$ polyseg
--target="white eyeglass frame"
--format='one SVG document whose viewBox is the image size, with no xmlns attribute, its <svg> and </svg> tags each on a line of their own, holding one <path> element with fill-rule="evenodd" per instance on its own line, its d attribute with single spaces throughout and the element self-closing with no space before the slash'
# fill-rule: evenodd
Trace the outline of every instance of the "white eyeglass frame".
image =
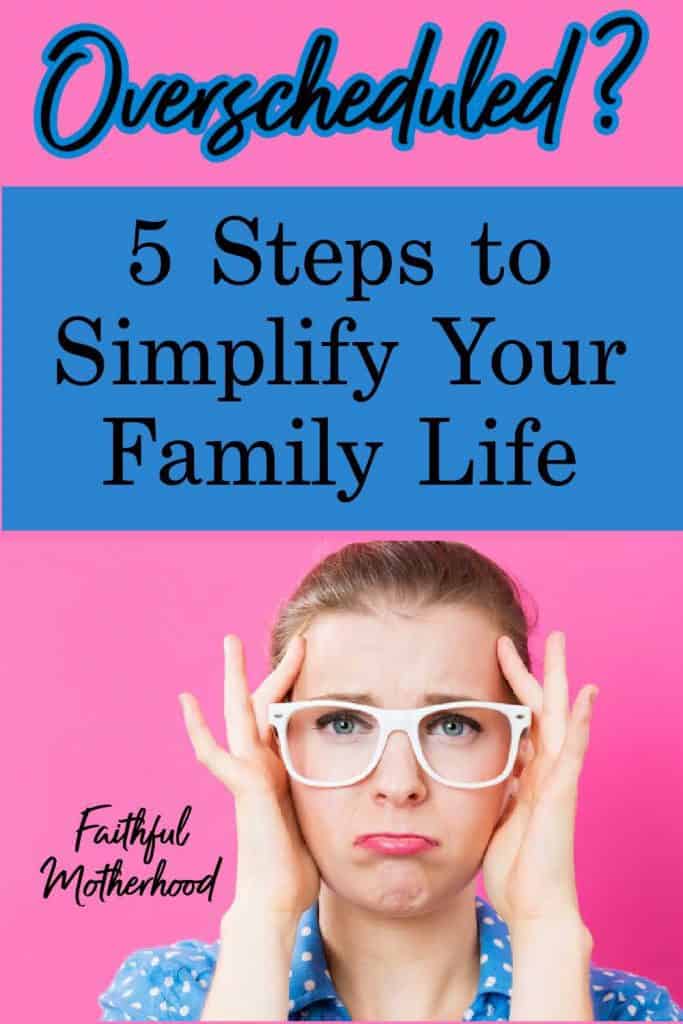
<svg viewBox="0 0 683 1024">
<path fill-rule="evenodd" d="M 532 713 L 530 708 L 524 705 L 477 701 L 458 701 L 412 709 L 390 709 L 338 700 L 313 699 L 309 700 L 280 703 L 271 703 L 268 707 L 268 722 L 276 731 L 284 764 L 290 776 L 305 785 L 318 788 L 340 788 L 352 785 L 369 776 L 379 763 L 390 734 L 395 731 L 405 732 L 409 737 L 414 754 L 420 766 L 433 780 L 452 788 L 477 789 L 497 785 L 508 777 L 514 765 L 519 749 L 520 738 L 525 729 L 531 725 Z M 376 753 L 365 771 L 343 782 L 325 782 L 308 780 L 298 773 L 291 762 L 287 737 L 288 720 L 297 709 L 313 707 L 330 707 L 361 712 L 374 717 L 379 725 L 379 736 Z M 502 772 L 492 780 L 474 783 L 461 782 L 455 783 L 443 778 L 430 767 L 423 754 L 419 738 L 419 726 L 423 718 L 435 713 L 472 707 L 498 710 L 505 714 L 510 724 L 511 738 L 508 760 Z"/>
</svg>

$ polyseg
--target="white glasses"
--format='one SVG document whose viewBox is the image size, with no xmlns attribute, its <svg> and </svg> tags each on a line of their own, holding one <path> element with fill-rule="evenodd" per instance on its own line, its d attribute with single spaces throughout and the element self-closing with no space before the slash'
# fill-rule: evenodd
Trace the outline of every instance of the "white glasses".
<svg viewBox="0 0 683 1024">
<path fill-rule="evenodd" d="M 457 701 L 414 709 L 389 709 L 343 701 L 314 700 L 269 704 L 268 721 L 275 728 L 286 769 L 293 778 L 309 786 L 338 787 L 351 785 L 367 777 L 378 764 L 390 733 L 401 730 L 409 736 L 414 754 L 421 767 L 435 780 L 447 786 L 474 789 L 498 784 L 510 774 L 517 756 L 521 735 L 531 724 L 532 710 L 524 705 L 473 701 Z"/>
</svg>

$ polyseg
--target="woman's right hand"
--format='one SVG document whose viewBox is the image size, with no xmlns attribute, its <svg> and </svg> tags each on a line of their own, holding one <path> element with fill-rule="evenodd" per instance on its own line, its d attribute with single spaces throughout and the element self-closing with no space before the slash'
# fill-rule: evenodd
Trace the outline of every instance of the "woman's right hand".
<svg viewBox="0 0 683 1024">
<path fill-rule="evenodd" d="M 281 701 L 292 686 L 301 668 L 306 642 L 300 634 L 293 636 L 281 661 L 251 695 L 248 687 L 242 645 L 236 634 L 224 638 L 225 663 L 224 708 L 230 752 L 216 742 L 204 719 L 196 697 L 188 693 L 179 695 L 186 728 L 198 761 L 209 769 L 234 795 L 237 831 L 237 872 L 233 908 L 243 908 L 257 914 L 261 911 L 297 921 L 301 914 L 317 898 L 320 880 L 319 872 L 300 832 L 293 805 L 287 772 L 278 750 L 276 737 L 267 719 L 269 703 Z"/>
</svg>

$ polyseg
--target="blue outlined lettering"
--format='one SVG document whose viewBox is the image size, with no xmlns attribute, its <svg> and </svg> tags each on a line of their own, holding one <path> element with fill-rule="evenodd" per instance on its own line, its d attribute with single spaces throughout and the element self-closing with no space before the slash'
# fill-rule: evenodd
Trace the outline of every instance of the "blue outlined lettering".
<svg viewBox="0 0 683 1024">
<path fill-rule="evenodd" d="M 597 131 L 608 135 L 617 129 L 622 86 L 641 60 L 650 39 L 645 21 L 633 11 L 620 10 L 602 17 L 591 29 L 574 21 L 566 27 L 551 66 L 536 71 L 526 80 L 496 70 L 507 40 L 504 25 L 491 21 L 481 25 L 470 42 L 454 81 L 437 85 L 430 77 L 442 41 L 442 30 L 432 21 L 421 26 L 406 67 L 393 69 L 380 80 L 359 71 L 337 86 L 329 81 L 338 45 L 337 35 L 330 28 L 317 28 L 304 45 L 294 76 L 279 72 L 260 84 L 256 77 L 246 72 L 217 76 L 208 82 L 197 82 L 183 73 L 158 73 L 143 85 L 130 80 L 128 59 L 122 43 L 105 26 L 81 23 L 60 31 L 42 52 L 46 69 L 37 94 L 34 115 L 36 136 L 52 155 L 69 158 L 84 154 L 102 141 L 113 128 L 130 135 L 147 126 L 161 134 L 182 131 L 201 136 L 200 151 L 208 161 L 221 162 L 237 155 L 249 142 L 252 132 L 267 139 L 282 134 L 298 136 L 309 130 L 321 137 L 371 130 L 389 132 L 394 148 L 410 151 L 418 133 L 439 132 L 472 140 L 510 130 L 535 131 L 538 147 L 551 152 L 559 146 L 567 103 L 587 42 L 600 47 L 622 32 L 625 43 L 601 73 L 594 87 L 598 111 L 593 122 Z M 98 98 L 80 126 L 69 135 L 61 135 L 58 128 L 60 106 L 68 85 L 75 87 L 80 68 L 96 59 L 102 64 L 102 84 Z"/>
</svg>

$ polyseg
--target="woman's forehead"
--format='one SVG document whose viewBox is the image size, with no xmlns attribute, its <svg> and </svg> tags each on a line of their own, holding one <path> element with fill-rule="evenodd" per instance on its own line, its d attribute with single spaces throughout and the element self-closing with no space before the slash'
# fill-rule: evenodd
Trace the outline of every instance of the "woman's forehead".
<svg viewBox="0 0 683 1024">
<path fill-rule="evenodd" d="M 449 605 L 409 606 L 390 605 L 371 612 L 327 612 L 316 617 L 306 631 L 306 654 L 293 694 L 298 699 L 308 699 L 333 693 L 355 695 L 362 693 L 375 697 L 375 703 L 388 705 L 399 701 L 404 704 L 426 703 L 416 698 L 423 693 L 453 694 L 452 699 L 505 699 L 506 693 L 496 655 L 496 638 L 501 632 L 486 613 L 470 607 Z"/>
</svg>

